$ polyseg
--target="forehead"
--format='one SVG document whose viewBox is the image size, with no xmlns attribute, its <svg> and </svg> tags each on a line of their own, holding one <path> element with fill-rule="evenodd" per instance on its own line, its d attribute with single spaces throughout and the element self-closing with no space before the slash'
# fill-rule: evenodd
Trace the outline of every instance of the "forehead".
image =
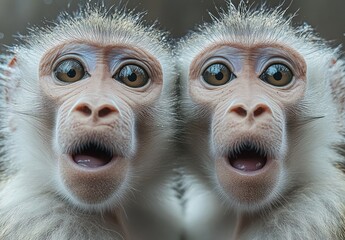
<svg viewBox="0 0 345 240">
<path fill-rule="evenodd" d="M 123 43 L 115 43 L 107 44 L 84 40 L 77 41 L 65 42 L 53 47 L 48 51 L 44 53 L 44 56 L 49 55 L 63 55 L 71 53 L 80 53 L 97 52 L 103 55 L 116 54 L 126 55 L 140 58 L 140 56 L 147 55 L 151 55 L 147 51 L 142 48 L 135 45 Z"/>
</svg>

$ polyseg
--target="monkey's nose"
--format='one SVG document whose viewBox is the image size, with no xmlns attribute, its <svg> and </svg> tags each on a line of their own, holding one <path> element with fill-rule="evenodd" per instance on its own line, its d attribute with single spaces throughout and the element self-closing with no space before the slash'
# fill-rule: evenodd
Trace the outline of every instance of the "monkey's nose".
<svg viewBox="0 0 345 240">
<path fill-rule="evenodd" d="M 235 104 L 229 108 L 229 113 L 231 114 L 235 117 L 242 119 L 249 117 L 253 118 L 254 119 L 258 119 L 267 115 L 272 115 L 272 112 L 269 106 L 263 103 L 261 103 L 257 104 L 252 107 L 249 107 L 244 104 L 238 103 L 236 104 Z"/>
<path fill-rule="evenodd" d="M 102 121 L 106 121 L 106 119 L 113 119 L 118 112 L 117 108 L 111 104 L 105 103 L 101 104 L 97 104 L 89 102 L 79 102 L 75 107 L 73 111 L 74 114 L 79 115 L 79 118 L 83 119 L 87 119 L 92 118 L 94 122 L 98 120 Z"/>
</svg>

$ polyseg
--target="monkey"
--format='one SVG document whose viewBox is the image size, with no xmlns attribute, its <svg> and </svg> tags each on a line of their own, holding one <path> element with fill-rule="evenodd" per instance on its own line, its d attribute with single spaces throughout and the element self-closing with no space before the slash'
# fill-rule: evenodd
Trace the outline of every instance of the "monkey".
<svg viewBox="0 0 345 240">
<path fill-rule="evenodd" d="M 5 169 L 1 172 L 0 193 L 0 240 L 43 240 L 132 239 L 146 240 L 177 239 L 180 222 L 179 205 L 170 200 L 175 196 L 170 189 L 174 151 L 171 140 L 174 135 L 174 109 L 176 70 L 168 40 L 168 34 L 145 22 L 143 14 L 120 8 L 108 10 L 101 6 L 93 6 L 89 4 L 74 14 L 62 13 L 55 24 L 31 28 L 28 34 L 21 37 L 18 44 L 8 49 L 7 53 L 1 55 L 0 75 L 1 89 L 1 165 Z"/>
<path fill-rule="evenodd" d="M 228 10 L 219 10 L 219 17 L 213 16 L 213 22 L 200 25 L 180 40 L 177 46 L 176 55 L 181 84 L 181 112 L 184 128 L 184 166 L 188 173 L 186 215 L 185 221 L 188 239 L 242 240 L 277 239 L 345 239 L 345 177 L 338 163 L 345 163 L 335 146 L 343 141 L 339 126 L 342 94 L 335 95 L 336 82 L 343 81 L 344 71 L 339 48 L 333 50 L 309 25 L 293 26 L 292 22 L 293 16 L 285 16 L 285 11 L 282 7 L 271 9 L 267 6 L 249 7 L 243 1 L 237 6 L 228 1 Z"/>
</svg>

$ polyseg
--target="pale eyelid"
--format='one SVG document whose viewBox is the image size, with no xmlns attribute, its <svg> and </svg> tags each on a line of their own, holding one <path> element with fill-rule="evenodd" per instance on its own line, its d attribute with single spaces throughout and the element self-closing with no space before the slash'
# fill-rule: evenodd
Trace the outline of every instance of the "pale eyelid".
<svg viewBox="0 0 345 240">
<path fill-rule="evenodd" d="M 84 58 L 80 55 L 79 54 L 75 54 L 67 53 L 69 54 L 62 55 L 55 60 L 52 67 L 53 74 L 54 72 L 61 62 L 68 60 L 74 60 L 79 61 L 83 68 L 84 68 L 85 72 L 90 73 L 90 69 L 87 63 Z"/>
<path fill-rule="evenodd" d="M 96 67 L 97 60 L 100 59 L 98 55 L 100 52 L 99 48 L 95 46 L 90 45 L 83 43 L 70 43 L 65 45 L 64 45 L 58 53 L 57 59 L 67 55 L 74 55 L 78 56 L 83 59 L 88 66 L 89 68 L 89 72 L 93 71 Z"/>
<path fill-rule="evenodd" d="M 235 72 L 234 67 L 231 62 L 227 61 L 229 60 L 223 57 L 215 56 L 217 57 L 212 57 L 207 59 L 202 65 L 201 69 L 200 70 L 200 74 L 198 75 L 202 76 L 202 75 L 207 68 L 214 64 L 222 64 L 226 66 L 229 70 L 232 73 L 236 76 Z"/>
<path fill-rule="evenodd" d="M 296 74 L 295 68 L 294 66 L 289 59 L 280 56 L 278 57 L 273 57 L 262 59 L 260 59 L 260 64 L 257 65 L 257 75 L 260 76 L 272 65 L 276 64 L 280 64 L 284 65 L 289 68 L 293 75 L 294 77 Z"/>
<path fill-rule="evenodd" d="M 137 59 L 128 58 L 126 59 L 122 59 L 118 61 L 114 65 L 110 67 L 112 76 L 114 76 L 119 73 L 120 70 L 124 67 L 128 65 L 135 65 L 145 70 L 150 80 L 152 77 L 152 70 L 151 72 L 149 65 L 144 62 Z"/>
</svg>

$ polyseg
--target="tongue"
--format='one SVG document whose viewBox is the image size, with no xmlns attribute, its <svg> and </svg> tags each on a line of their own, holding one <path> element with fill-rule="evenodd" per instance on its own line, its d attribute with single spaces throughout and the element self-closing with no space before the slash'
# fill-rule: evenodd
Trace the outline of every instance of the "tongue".
<svg viewBox="0 0 345 240">
<path fill-rule="evenodd" d="M 79 154 L 80 155 L 75 155 L 73 158 L 76 163 L 81 166 L 89 168 L 95 168 L 100 167 L 105 165 L 109 162 L 107 159 L 103 158 L 98 158 L 94 156 L 85 155 Z"/>
<path fill-rule="evenodd" d="M 244 153 L 242 154 L 241 154 L 235 158 L 230 158 L 230 164 L 235 168 L 242 171 L 255 171 L 260 169 L 263 168 L 266 163 L 266 157 L 261 156 L 257 154 L 249 153 Z"/>
</svg>

